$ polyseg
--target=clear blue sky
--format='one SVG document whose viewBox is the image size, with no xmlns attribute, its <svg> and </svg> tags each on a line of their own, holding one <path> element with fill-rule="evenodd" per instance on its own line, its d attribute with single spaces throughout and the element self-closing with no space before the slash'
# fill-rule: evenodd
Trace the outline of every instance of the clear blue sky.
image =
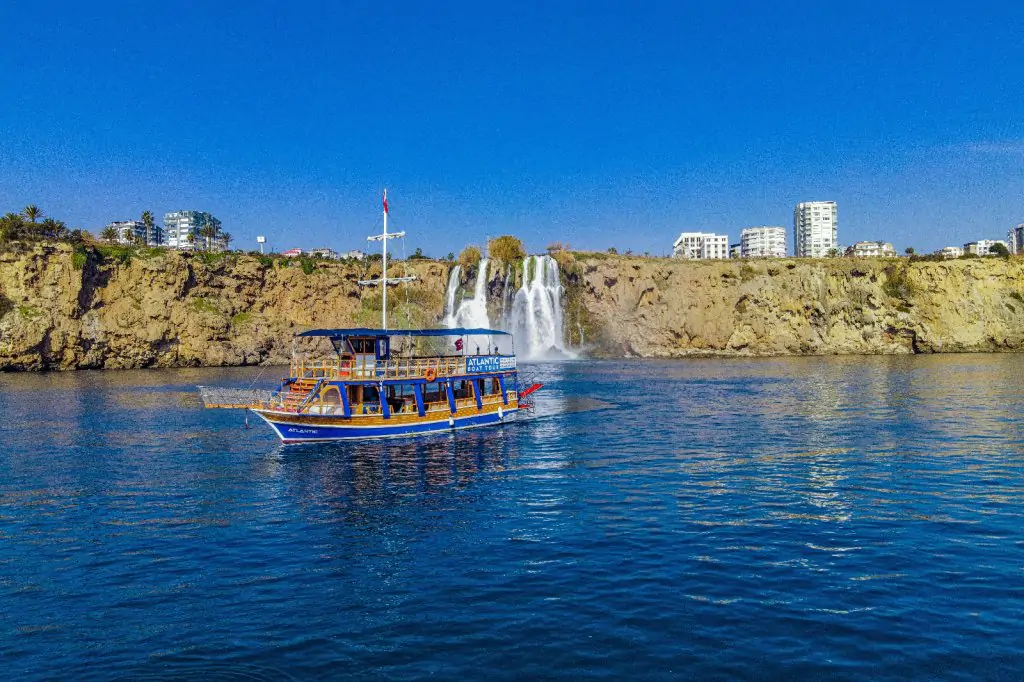
<svg viewBox="0 0 1024 682">
<path fill-rule="evenodd" d="M 948 2 L 650 2 L 368 3 L 346 2 L 41 2 L 0 3 L 5 45 L 0 50 L 0 212 L 34 203 L 71 225 L 96 230 L 110 220 L 181 209 L 211 210 L 245 248 L 265 233 L 273 246 L 360 248 L 379 224 L 379 192 L 388 186 L 394 228 L 409 231 L 408 246 L 437 256 L 502 233 L 518 234 L 534 251 L 557 239 L 581 248 L 666 252 L 681 229 L 725 230 L 734 242 L 745 225 L 792 226 L 792 206 L 801 200 L 838 200 L 840 243 L 879 238 L 928 250 L 977 238 L 1000 238 L 1024 217 L 1024 3 Z"/>
</svg>

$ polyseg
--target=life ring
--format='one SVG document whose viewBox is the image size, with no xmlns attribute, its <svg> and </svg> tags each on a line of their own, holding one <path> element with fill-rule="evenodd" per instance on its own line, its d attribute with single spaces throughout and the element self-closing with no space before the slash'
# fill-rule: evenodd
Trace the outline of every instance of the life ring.
<svg viewBox="0 0 1024 682">
<path fill-rule="evenodd" d="M 436 378 L 436 370 L 433 368 L 428 368 L 425 373 L 424 377 L 425 381 L 429 382 L 433 382 Z"/>
</svg>

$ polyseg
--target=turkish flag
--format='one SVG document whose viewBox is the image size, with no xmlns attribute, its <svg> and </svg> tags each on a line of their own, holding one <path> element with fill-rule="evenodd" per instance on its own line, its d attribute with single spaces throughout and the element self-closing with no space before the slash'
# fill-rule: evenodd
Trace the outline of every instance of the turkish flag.
<svg viewBox="0 0 1024 682">
<path fill-rule="evenodd" d="M 461 338 L 455 341 L 455 347 L 457 351 L 461 351 L 463 348 L 463 342 Z"/>
<path fill-rule="evenodd" d="M 385 188 L 383 195 L 383 210 L 385 214 L 388 214 L 389 210 L 388 205 L 386 189 Z"/>
</svg>

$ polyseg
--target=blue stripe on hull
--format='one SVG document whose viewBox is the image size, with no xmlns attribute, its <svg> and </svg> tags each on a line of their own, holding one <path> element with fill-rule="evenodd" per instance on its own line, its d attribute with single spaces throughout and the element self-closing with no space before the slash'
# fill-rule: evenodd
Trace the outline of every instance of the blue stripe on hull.
<svg viewBox="0 0 1024 682">
<path fill-rule="evenodd" d="M 445 432 L 454 429 L 460 429 L 494 425 L 507 421 L 517 410 L 508 408 L 504 413 L 504 419 L 500 418 L 496 412 L 491 413 L 454 418 L 455 426 L 450 426 L 447 420 L 391 426 L 324 425 L 276 423 L 263 414 L 256 413 L 273 428 L 281 440 L 286 444 L 303 442 L 353 439 L 367 439 L 421 435 Z"/>
</svg>

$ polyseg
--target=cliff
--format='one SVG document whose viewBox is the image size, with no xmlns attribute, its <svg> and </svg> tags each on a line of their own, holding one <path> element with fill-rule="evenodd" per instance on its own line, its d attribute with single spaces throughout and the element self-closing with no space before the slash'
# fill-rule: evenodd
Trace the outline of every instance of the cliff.
<svg viewBox="0 0 1024 682">
<path fill-rule="evenodd" d="M 856 259 L 693 262 L 580 253 L 560 256 L 565 287 L 565 331 L 570 341 L 604 356 L 678 357 L 692 355 L 745 355 L 1016 351 L 1024 349 L 1024 258 L 909 263 L 906 259 Z M 286 363 L 293 334 L 307 327 L 378 326 L 381 292 L 357 286 L 357 280 L 379 276 L 379 264 L 274 260 L 257 256 L 186 254 L 157 250 L 101 256 L 98 252 L 54 244 L 0 254 L 0 370 L 155 367 Z M 449 264 L 419 259 L 398 264 L 392 274 L 415 274 L 419 278 L 388 297 L 392 320 L 403 326 L 434 326 L 442 319 Z M 503 283 L 495 279 L 490 288 L 498 296 Z"/>
<path fill-rule="evenodd" d="M 874 354 L 1018 351 L 1024 349 L 1024 258 L 992 258 L 930 262 L 904 259 L 800 259 L 728 261 L 688 261 L 579 254 L 568 269 L 570 298 L 566 320 L 570 333 L 593 345 L 596 353 L 613 356 L 670 357 L 697 355 Z"/>
<path fill-rule="evenodd" d="M 41 245 L 23 253 L 0 253 L 0 370 L 206 366 L 288 363 L 293 333 L 311 327 L 380 326 L 380 289 L 358 287 L 357 280 L 380 275 L 380 264 L 284 260 L 245 255 L 186 254 L 165 250 L 120 251 L 120 257 L 101 257 L 96 250 L 74 251 L 69 245 Z M 390 319 L 409 325 L 434 324 L 443 306 L 448 265 L 430 261 L 411 261 L 400 264 L 388 274 L 415 274 L 420 278 L 389 298 Z"/>
</svg>

